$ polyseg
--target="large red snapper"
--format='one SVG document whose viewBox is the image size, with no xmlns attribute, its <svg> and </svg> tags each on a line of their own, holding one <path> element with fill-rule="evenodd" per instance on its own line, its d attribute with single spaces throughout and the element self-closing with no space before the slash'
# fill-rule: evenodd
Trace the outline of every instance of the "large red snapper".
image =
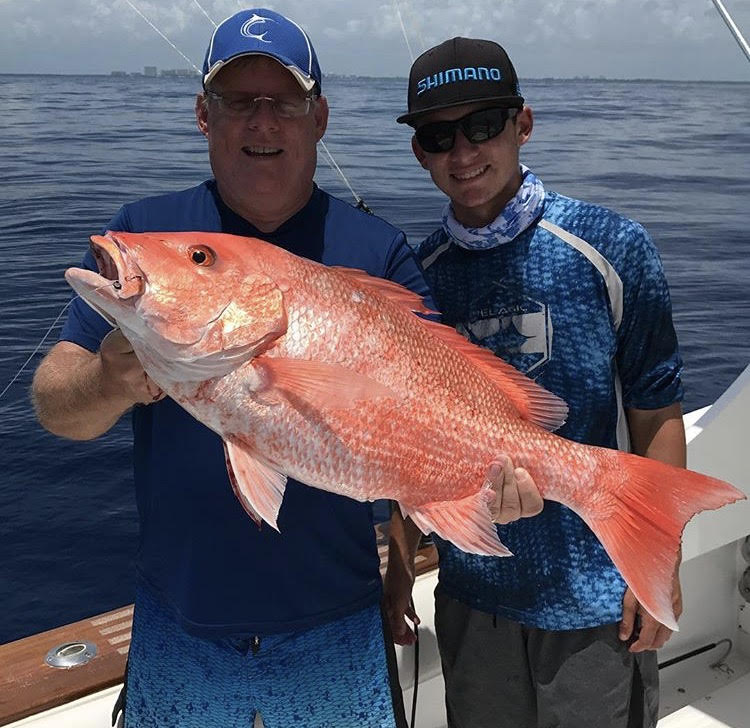
<svg viewBox="0 0 750 728">
<path fill-rule="evenodd" d="M 568 505 L 592 528 L 642 605 L 661 623 L 676 629 L 671 600 L 671 583 L 684 526 L 694 514 L 744 498 L 742 493 L 722 481 L 614 450 L 581 445 L 550 433 L 566 418 L 566 405 L 487 351 L 469 343 L 451 329 L 413 314 L 426 311 L 419 297 L 396 284 L 349 269 L 326 267 L 259 240 L 211 233 L 112 233 L 91 238 L 101 274 L 74 268 L 66 271 L 66 280 L 91 305 L 120 326 L 150 377 L 170 396 L 224 439 L 230 481 L 247 512 L 275 527 L 288 475 L 315 487 L 360 499 L 393 498 L 424 532 L 434 531 L 468 552 L 508 556 L 491 521 L 484 477 L 489 461 L 503 452 L 530 472 L 544 497 Z"/>
</svg>

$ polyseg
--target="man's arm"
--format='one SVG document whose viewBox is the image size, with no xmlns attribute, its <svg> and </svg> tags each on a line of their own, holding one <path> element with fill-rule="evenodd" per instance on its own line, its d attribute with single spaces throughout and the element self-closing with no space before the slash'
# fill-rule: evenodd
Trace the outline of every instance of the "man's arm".
<svg viewBox="0 0 750 728">
<path fill-rule="evenodd" d="M 419 618 L 411 605 L 412 590 L 415 578 L 415 557 L 422 533 L 409 518 L 403 518 L 398 507 L 395 507 L 391 518 L 387 568 L 384 583 L 384 605 L 390 626 L 394 643 L 402 645 L 412 645 L 416 640 L 415 634 L 406 621 L 406 617 L 418 626 Z"/>
<path fill-rule="evenodd" d="M 635 454 L 651 458 L 680 467 L 686 467 L 686 445 L 681 406 L 679 402 L 663 408 L 653 410 L 631 409 L 626 410 L 631 438 L 631 448 Z"/>
<path fill-rule="evenodd" d="M 128 342 L 118 329 L 105 336 L 98 353 L 93 353 L 71 342 L 61 341 L 52 348 L 37 369 L 32 383 L 32 397 L 37 416 L 41 425 L 54 434 L 76 440 L 92 439 L 108 431 L 127 410 L 137 403 L 150 403 L 164 396 L 158 387 L 148 378 Z"/>
<path fill-rule="evenodd" d="M 626 410 L 630 432 L 633 453 L 680 467 L 686 467 L 686 442 L 681 407 L 678 402 L 666 407 L 654 410 L 632 409 Z M 641 608 L 629 587 L 623 599 L 623 618 L 620 625 L 620 639 L 625 640 L 629 639 L 633 632 L 637 615 L 640 620 L 640 629 L 637 640 L 630 647 L 631 653 L 661 648 L 671 636 L 672 632 Z M 672 600 L 675 616 L 678 619 L 682 611 L 682 599 L 679 578 L 679 558 L 674 576 Z"/>
</svg>

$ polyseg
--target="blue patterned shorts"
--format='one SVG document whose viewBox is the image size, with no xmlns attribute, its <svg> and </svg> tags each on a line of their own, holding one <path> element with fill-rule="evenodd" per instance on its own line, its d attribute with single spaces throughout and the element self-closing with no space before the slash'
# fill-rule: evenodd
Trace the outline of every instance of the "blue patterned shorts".
<svg viewBox="0 0 750 728">
<path fill-rule="evenodd" d="M 127 676 L 125 728 L 251 728 L 256 713 L 261 714 L 265 728 L 401 728 L 405 723 L 391 640 L 384 636 L 381 608 L 377 605 L 341 619 L 299 632 L 253 637 L 236 637 L 213 640 L 194 637 L 183 630 L 165 606 L 146 588 L 138 587 Z"/>
</svg>

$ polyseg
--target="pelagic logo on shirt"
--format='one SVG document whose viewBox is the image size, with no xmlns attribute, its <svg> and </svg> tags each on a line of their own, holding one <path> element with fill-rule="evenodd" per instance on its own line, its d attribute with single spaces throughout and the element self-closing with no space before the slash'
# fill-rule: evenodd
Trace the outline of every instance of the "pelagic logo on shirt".
<svg viewBox="0 0 750 728">
<path fill-rule="evenodd" d="M 455 326 L 458 331 L 475 343 L 489 349 L 526 374 L 534 373 L 550 359 L 553 331 L 549 307 L 544 303 L 524 295 L 513 288 L 498 282 L 492 292 L 472 302 L 467 320 Z"/>
<path fill-rule="evenodd" d="M 502 78 L 502 73 L 500 69 L 495 67 L 491 68 L 485 67 L 466 67 L 462 68 L 457 68 L 447 69 L 431 75 L 419 80 L 417 84 L 417 96 L 430 89 L 436 88 L 442 85 L 462 81 L 474 80 L 483 81 L 500 81 Z"/>
</svg>

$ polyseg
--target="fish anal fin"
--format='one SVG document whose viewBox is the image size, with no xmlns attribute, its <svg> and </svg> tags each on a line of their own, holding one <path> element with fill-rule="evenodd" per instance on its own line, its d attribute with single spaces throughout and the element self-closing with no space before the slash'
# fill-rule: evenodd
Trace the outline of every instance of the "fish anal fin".
<svg viewBox="0 0 750 728">
<path fill-rule="evenodd" d="M 490 489 L 486 486 L 470 496 L 456 501 L 442 501 L 423 504 L 414 507 L 399 502 L 402 513 L 409 516 L 418 528 L 426 534 L 434 532 L 443 539 L 450 541 L 459 548 L 467 552 L 481 555 L 504 556 L 512 556 L 511 552 L 503 545 L 499 538 L 489 510 L 489 503 L 492 497 Z"/>
<path fill-rule="evenodd" d="M 678 561 L 682 534 L 686 524 L 698 512 L 715 509 L 744 498 L 743 493 L 721 480 L 653 460 L 621 452 L 613 452 L 609 473 L 605 475 L 602 484 L 615 499 L 613 505 L 603 517 L 595 513 L 579 513 L 598 538 L 641 605 L 659 622 L 672 630 L 678 630 L 672 602 L 673 578 Z"/>
<path fill-rule="evenodd" d="M 234 492 L 243 507 L 259 526 L 264 521 L 278 531 L 277 520 L 278 514 L 283 498 L 287 479 L 285 475 L 259 460 L 238 440 L 230 438 L 224 441 L 227 469 Z"/>
<path fill-rule="evenodd" d="M 253 362 L 253 366 L 258 370 L 265 387 L 284 392 L 319 409 L 347 409 L 362 401 L 380 398 L 396 398 L 396 394 L 389 388 L 373 379 L 338 364 L 276 357 L 260 357 Z"/>
<path fill-rule="evenodd" d="M 420 319 L 421 323 L 429 329 L 430 333 L 461 353 L 483 372 L 492 382 L 501 388 L 523 419 L 534 423 L 550 431 L 554 431 L 564 424 L 568 413 L 568 406 L 561 398 L 545 389 L 521 372 L 488 350 L 478 346 L 467 340 L 453 328 L 430 320 Z"/>
</svg>

